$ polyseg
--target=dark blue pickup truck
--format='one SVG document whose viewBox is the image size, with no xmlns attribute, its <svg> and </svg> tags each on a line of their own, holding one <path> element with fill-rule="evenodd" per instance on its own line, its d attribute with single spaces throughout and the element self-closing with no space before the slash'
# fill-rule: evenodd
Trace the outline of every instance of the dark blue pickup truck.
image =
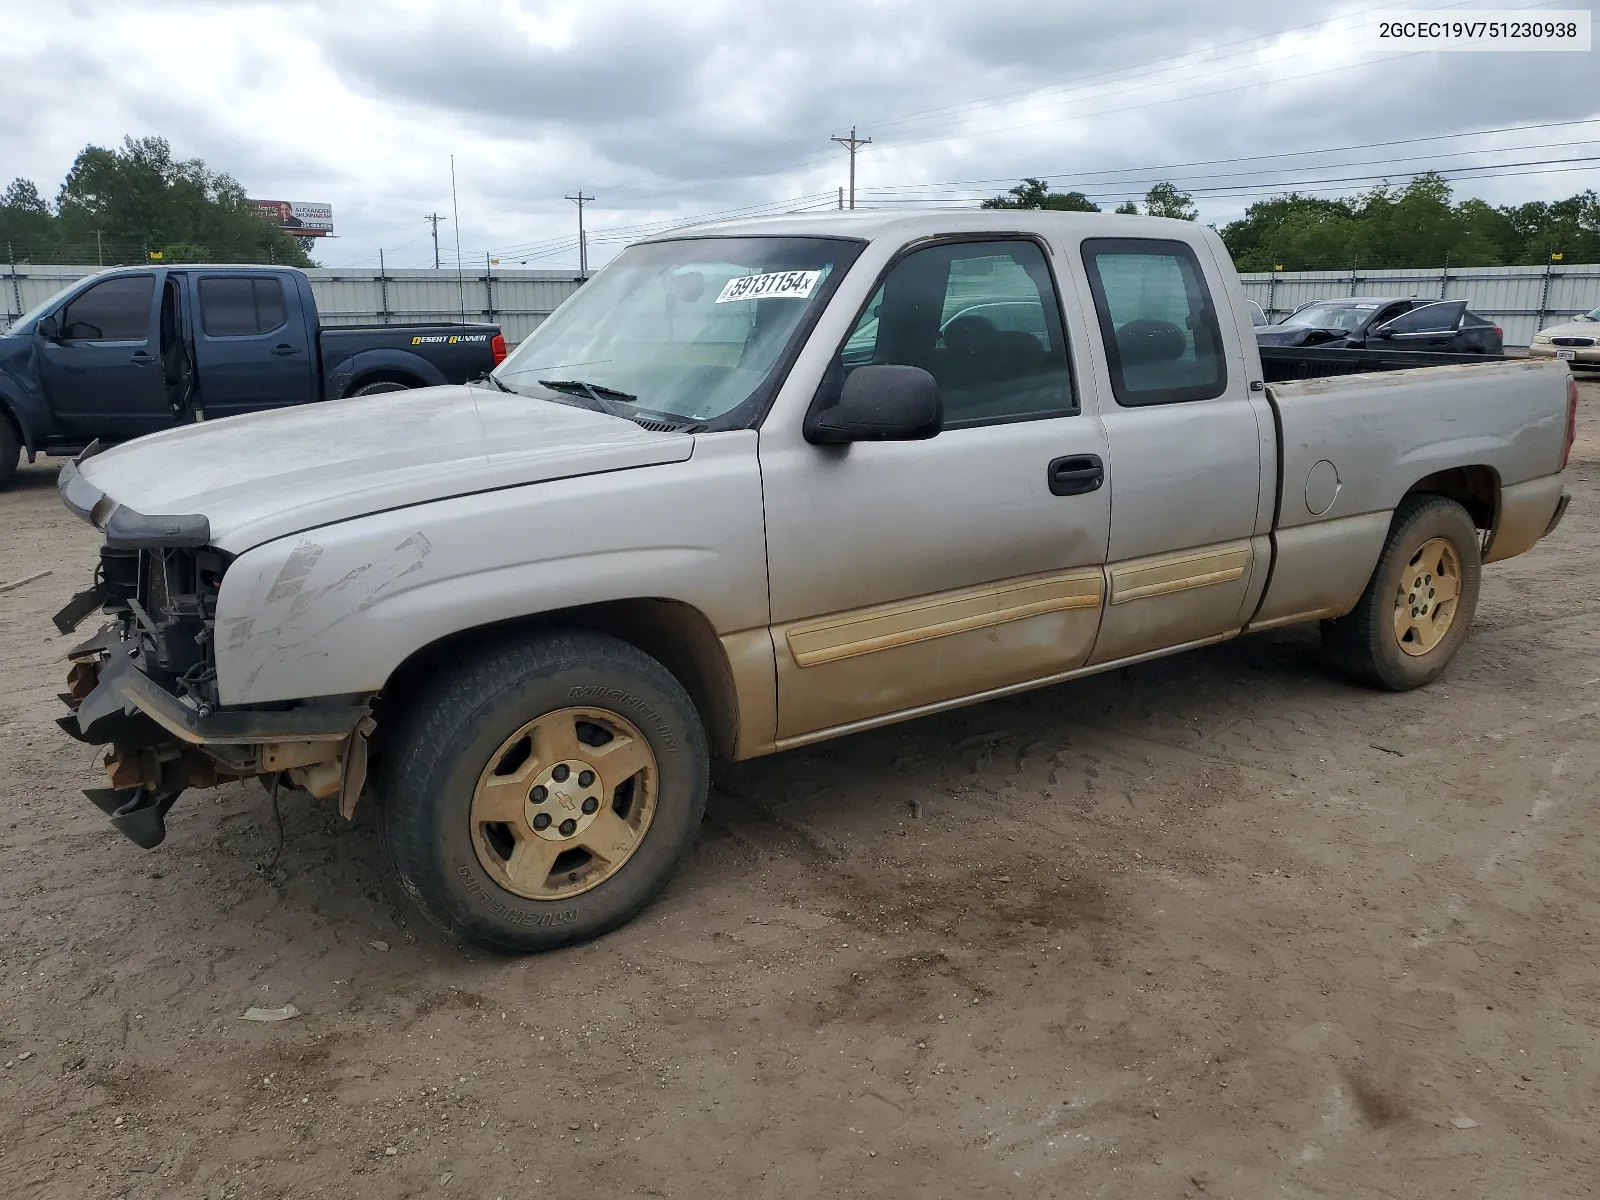
<svg viewBox="0 0 1600 1200">
<path fill-rule="evenodd" d="M 497 325 L 413 324 L 321 326 L 307 275 L 291 267 L 154 266 L 106 270 L 79 281 L 17 320 L 0 338 L 0 489 L 10 482 L 21 454 L 73 455 L 95 440 L 110 445 L 186 422 L 376 392 L 462 382 L 481 377 L 505 357 L 506 345 Z"/>
</svg>

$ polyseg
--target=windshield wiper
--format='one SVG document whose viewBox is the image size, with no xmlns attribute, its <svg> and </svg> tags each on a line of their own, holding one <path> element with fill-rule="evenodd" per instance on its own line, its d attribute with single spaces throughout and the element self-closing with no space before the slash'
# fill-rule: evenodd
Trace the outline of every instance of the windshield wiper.
<svg viewBox="0 0 1600 1200">
<path fill-rule="evenodd" d="M 484 379 L 499 390 L 506 393 L 517 394 L 514 389 L 502 382 L 495 376 L 491 373 L 485 374 Z"/>
<path fill-rule="evenodd" d="M 602 396 L 630 404 L 637 402 L 638 396 L 600 384 L 595 384 L 579 380 L 563 380 L 539 379 L 537 383 L 553 390 L 586 395 L 595 401 L 603 403 Z"/>
</svg>

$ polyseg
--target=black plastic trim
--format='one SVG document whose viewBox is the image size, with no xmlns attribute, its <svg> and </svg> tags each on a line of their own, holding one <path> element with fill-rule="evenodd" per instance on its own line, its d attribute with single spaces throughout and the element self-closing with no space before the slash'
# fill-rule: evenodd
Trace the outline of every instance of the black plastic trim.
<svg viewBox="0 0 1600 1200">
<path fill-rule="evenodd" d="M 210 541 L 209 519 L 202 514 L 145 515 L 124 505 L 117 505 L 103 525 L 106 545 L 112 549 L 131 550 L 203 547 Z"/>
<path fill-rule="evenodd" d="M 210 539 L 209 519 L 202 514 L 169 514 L 147 515 L 118 503 L 101 524 L 95 520 L 95 513 L 107 499 L 106 495 L 83 477 L 75 462 L 68 462 L 62 467 L 58 480 L 58 490 L 64 505 L 82 519 L 101 528 L 108 547 L 119 550 L 132 550 L 199 547 L 207 545 Z"/>
</svg>

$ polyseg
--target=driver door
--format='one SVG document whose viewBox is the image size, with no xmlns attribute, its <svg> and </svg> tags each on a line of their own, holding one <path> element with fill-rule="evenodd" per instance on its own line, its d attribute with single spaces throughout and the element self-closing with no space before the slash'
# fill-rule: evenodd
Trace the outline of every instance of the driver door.
<svg viewBox="0 0 1600 1200">
<path fill-rule="evenodd" d="M 85 443 L 97 437 L 112 441 L 126 440 L 167 427 L 173 421 L 160 353 L 156 274 L 138 273 L 106 278 L 71 298 L 58 315 L 60 335 L 42 345 L 42 375 L 45 394 L 64 432 Z"/>
<path fill-rule="evenodd" d="M 823 378 L 821 406 L 854 367 L 874 363 L 922 366 L 939 382 L 945 405 L 945 428 L 933 439 L 812 446 L 795 430 L 762 431 L 760 448 L 777 678 L 779 743 L 908 714 L 1070 671 L 1087 661 L 1099 625 L 1110 508 L 1104 480 L 1105 435 L 1098 418 L 1079 406 L 1055 283 L 1043 248 L 1028 238 L 947 241 L 904 254 L 888 270 Z"/>
<path fill-rule="evenodd" d="M 1449 351 L 1456 343 L 1467 303 L 1464 299 L 1424 304 L 1382 325 L 1374 331 L 1378 338 L 1378 345 L 1393 345 L 1395 349 L 1440 351 Z"/>
</svg>

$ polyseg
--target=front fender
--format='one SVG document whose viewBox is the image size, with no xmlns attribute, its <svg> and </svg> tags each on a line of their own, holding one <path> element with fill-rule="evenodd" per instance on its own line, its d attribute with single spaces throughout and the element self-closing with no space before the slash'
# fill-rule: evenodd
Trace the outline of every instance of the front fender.
<svg viewBox="0 0 1600 1200">
<path fill-rule="evenodd" d="M 48 409 L 21 386 L 19 381 L 7 374 L 0 374 L 0 410 L 16 424 L 24 448 L 31 463 L 35 458 L 40 439 L 48 432 L 50 425 Z"/>
<path fill-rule="evenodd" d="M 411 653 L 453 634 L 537 614 L 615 600 L 653 598 L 677 601 L 700 611 L 718 635 L 766 626 L 769 620 L 761 495 L 753 430 L 698 437 L 693 455 L 685 461 L 501 489 L 373 514 L 263 544 L 240 555 L 225 574 L 218 599 L 216 651 L 220 700 L 227 705 L 376 692 Z"/>
</svg>

